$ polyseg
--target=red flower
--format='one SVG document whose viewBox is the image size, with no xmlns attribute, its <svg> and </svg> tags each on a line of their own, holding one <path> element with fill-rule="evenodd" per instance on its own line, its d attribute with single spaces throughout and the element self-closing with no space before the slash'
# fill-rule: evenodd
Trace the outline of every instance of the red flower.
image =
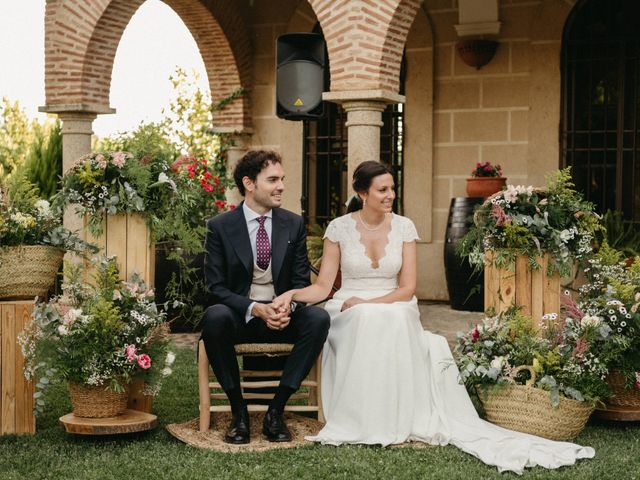
<svg viewBox="0 0 640 480">
<path fill-rule="evenodd" d="M 213 178 L 213 179 L 217 186 L 218 185 L 220 184 L 219 178 L 220 177 L 216 176 L 214 177 Z"/>
<path fill-rule="evenodd" d="M 204 176 L 206 179 L 210 179 L 212 176 L 213 175 L 209 172 L 205 172 L 204 175 Z"/>
<path fill-rule="evenodd" d="M 220 209 L 224 209 L 226 205 L 226 202 L 221 200 L 216 200 L 215 203 L 216 207 L 218 207 Z"/>
<path fill-rule="evenodd" d="M 142 354 L 137 357 L 137 362 L 140 368 L 145 369 L 149 369 L 151 365 L 151 361 L 150 357 L 146 354 Z"/>
<path fill-rule="evenodd" d="M 639 390 L 640 390 L 640 381 L 636 381 L 635 386 L 636 389 Z"/>
<path fill-rule="evenodd" d="M 203 189 L 208 192 L 210 192 L 214 190 L 214 188 L 211 184 L 205 183 L 203 185 Z"/>
<path fill-rule="evenodd" d="M 236 208 L 236 205 L 234 204 L 229 204 L 228 207 L 229 210 L 232 210 Z"/>
<path fill-rule="evenodd" d="M 195 176 L 195 172 L 191 171 L 189 174 L 189 178 L 194 178 Z"/>
<path fill-rule="evenodd" d="M 474 343 L 478 340 L 480 336 L 480 332 L 478 328 L 478 325 L 476 325 L 471 335 L 472 336 L 472 340 Z"/>
</svg>

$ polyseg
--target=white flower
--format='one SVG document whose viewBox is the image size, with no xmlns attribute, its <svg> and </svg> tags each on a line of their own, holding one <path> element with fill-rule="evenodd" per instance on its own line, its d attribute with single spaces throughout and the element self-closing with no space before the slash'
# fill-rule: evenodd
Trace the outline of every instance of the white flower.
<svg viewBox="0 0 640 480">
<path fill-rule="evenodd" d="M 497 369 L 497 370 L 501 370 L 505 360 L 504 357 L 500 356 L 493 359 L 490 364 L 491 367 Z"/>
<path fill-rule="evenodd" d="M 165 183 L 169 184 L 171 188 L 175 191 L 177 191 L 177 187 L 175 182 L 171 179 L 169 178 L 165 172 L 161 172 L 158 177 L 158 182 L 161 183 Z"/>
<path fill-rule="evenodd" d="M 174 362 L 176 357 L 174 353 L 172 352 L 168 352 L 165 361 L 166 365 L 172 365 Z"/>
<path fill-rule="evenodd" d="M 38 212 L 38 216 L 44 219 L 48 219 L 52 217 L 52 214 L 49 202 L 46 200 L 38 200 L 35 204 L 35 206 Z"/>
<path fill-rule="evenodd" d="M 165 367 L 161 372 L 162 376 L 166 377 L 172 374 L 172 369 L 168 367 Z"/>
<path fill-rule="evenodd" d="M 120 291 L 118 290 L 114 290 L 113 295 L 113 300 L 116 301 L 120 300 L 122 299 L 122 295 Z"/>
<path fill-rule="evenodd" d="M 599 316 L 595 316 L 586 315 L 582 318 L 580 323 L 582 327 L 592 326 L 595 327 L 599 326 L 602 322 L 602 320 Z"/>
<path fill-rule="evenodd" d="M 67 326 L 63 325 L 59 325 L 58 327 L 58 331 L 59 335 L 64 336 L 68 334 L 69 332 Z"/>
</svg>

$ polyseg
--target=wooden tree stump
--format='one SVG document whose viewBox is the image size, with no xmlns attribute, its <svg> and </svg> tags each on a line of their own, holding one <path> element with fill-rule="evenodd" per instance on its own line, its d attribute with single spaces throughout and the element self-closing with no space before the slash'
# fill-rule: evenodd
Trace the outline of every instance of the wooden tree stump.
<svg viewBox="0 0 640 480">
<path fill-rule="evenodd" d="M 560 275 L 556 272 L 551 276 L 546 276 L 550 258 L 548 254 L 536 259 L 542 268 L 533 271 L 529 267 L 529 258 L 520 254 L 516 258 L 514 271 L 496 267 L 493 261 L 496 254 L 492 251 L 485 251 L 484 301 L 486 310 L 493 307 L 497 315 L 513 305 L 521 306 L 524 314 L 532 317 L 537 326 L 543 314 L 552 313 L 560 314 Z"/>
<path fill-rule="evenodd" d="M 0 303 L 0 435 L 7 434 L 35 434 L 35 419 L 33 414 L 34 402 L 33 398 L 34 390 L 33 382 L 26 380 L 23 373 L 24 359 L 20 346 L 17 341 L 17 336 L 31 320 L 31 315 L 34 305 L 34 301 L 10 301 Z"/>
</svg>

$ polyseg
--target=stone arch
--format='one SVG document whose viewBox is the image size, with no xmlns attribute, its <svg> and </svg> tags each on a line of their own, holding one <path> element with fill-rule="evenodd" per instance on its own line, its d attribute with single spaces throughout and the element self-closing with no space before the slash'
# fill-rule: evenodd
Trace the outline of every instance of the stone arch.
<svg viewBox="0 0 640 480">
<path fill-rule="evenodd" d="M 98 113 L 109 113 L 109 94 L 114 58 L 122 35 L 132 16 L 145 0 L 97 0 L 89 3 L 78 0 L 64 0 L 60 2 L 48 2 L 45 17 L 46 42 L 45 88 L 47 109 L 53 111 L 82 111 Z M 205 1 L 201 0 L 166 0 L 167 4 L 180 16 L 194 37 L 204 61 L 214 102 L 226 97 L 239 88 L 249 89 L 251 85 L 250 63 L 251 49 L 244 21 L 232 0 Z M 214 119 L 215 125 L 223 130 L 242 130 L 250 126 L 250 111 L 247 96 L 243 96 L 226 106 Z"/>
<path fill-rule="evenodd" d="M 400 0 L 373 3 L 360 0 L 342 2 L 337 5 L 329 0 L 309 0 L 311 5 L 319 21 L 325 36 L 329 53 L 332 83 L 332 91 L 365 90 L 381 90 L 397 92 L 399 85 L 399 71 L 407 35 L 421 0 Z"/>
</svg>

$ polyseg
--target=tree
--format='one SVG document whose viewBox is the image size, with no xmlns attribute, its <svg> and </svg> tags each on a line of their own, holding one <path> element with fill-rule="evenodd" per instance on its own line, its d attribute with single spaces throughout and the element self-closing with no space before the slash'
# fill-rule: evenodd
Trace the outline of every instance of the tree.
<svg viewBox="0 0 640 480">
<path fill-rule="evenodd" d="M 41 196 L 46 199 L 51 198 L 58 191 L 59 179 L 62 174 L 62 143 L 61 124 L 59 120 L 49 121 L 43 125 L 34 122 L 32 130 L 32 139 L 23 166 L 17 168 L 24 171 L 25 175 L 29 181 L 38 187 Z"/>
<path fill-rule="evenodd" d="M 24 110 L 20 108 L 18 100 L 12 103 L 8 98 L 3 96 L 0 105 L 0 181 L 9 177 L 16 167 L 23 163 L 32 140 L 32 130 L 37 122 L 34 120 L 30 122 Z"/>
</svg>

